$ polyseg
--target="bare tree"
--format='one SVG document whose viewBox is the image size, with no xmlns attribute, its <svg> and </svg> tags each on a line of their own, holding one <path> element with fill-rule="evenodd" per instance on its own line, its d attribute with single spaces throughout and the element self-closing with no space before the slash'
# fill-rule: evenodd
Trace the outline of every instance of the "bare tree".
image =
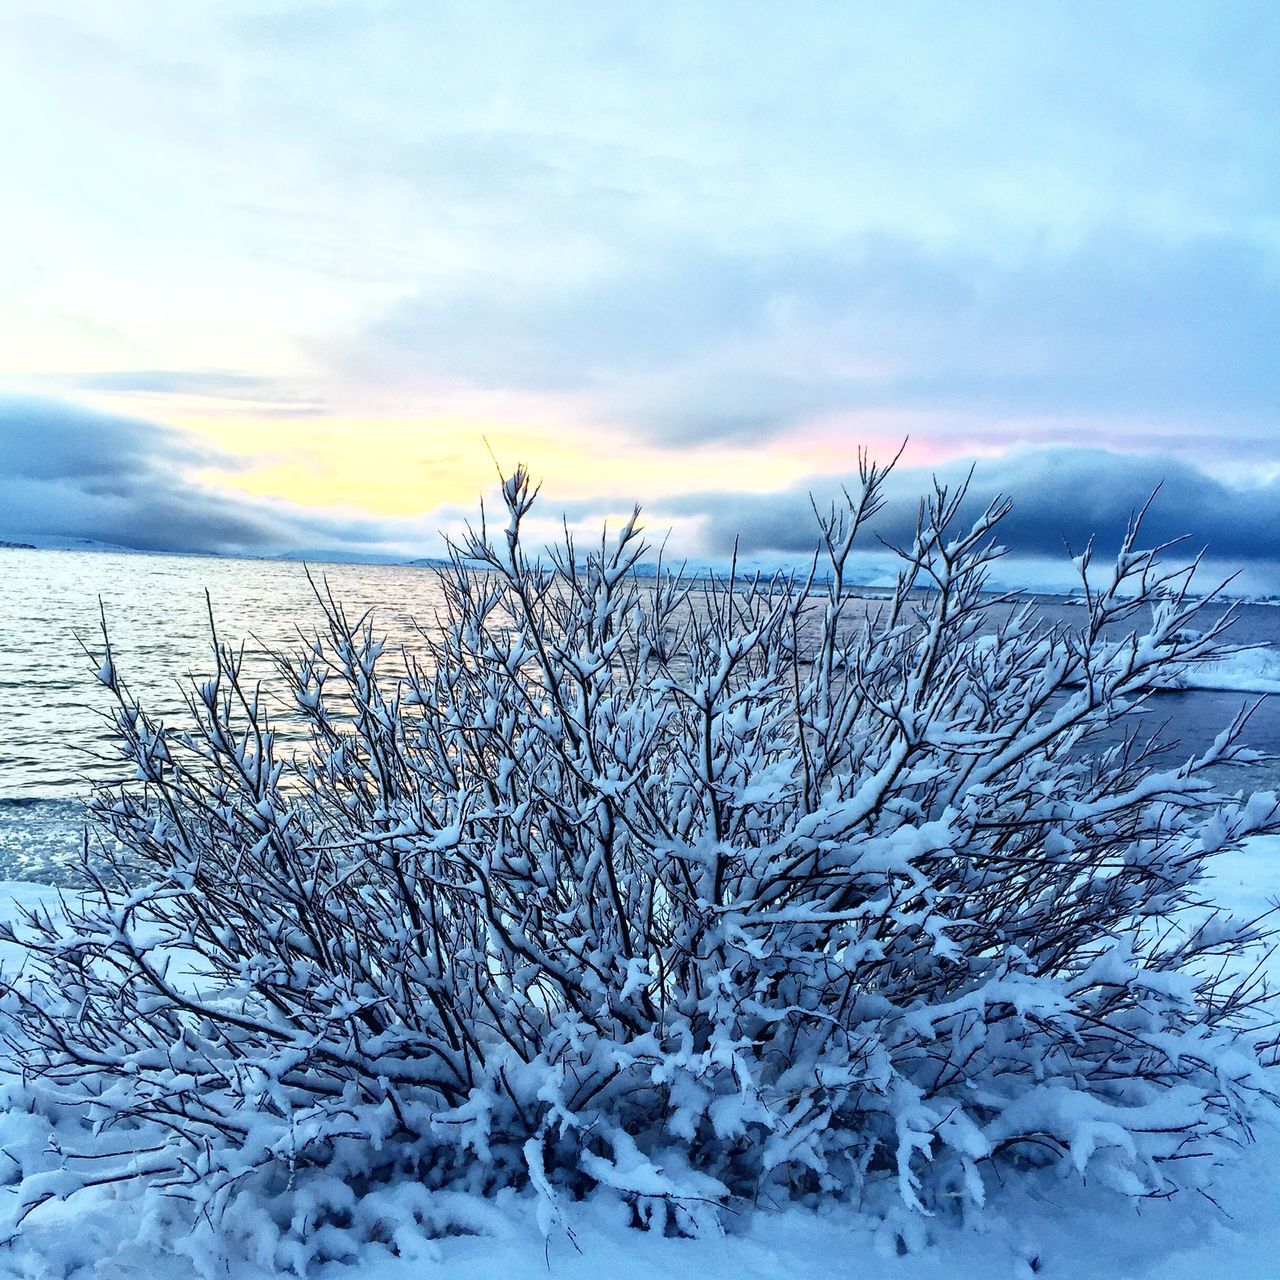
<svg viewBox="0 0 1280 1280">
<path fill-rule="evenodd" d="M 1164 568 L 1134 519 L 1103 585 L 1079 558 L 1087 605 L 1071 627 L 985 589 L 1004 501 L 959 527 L 963 490 L 927 496 L 894 593 L 872 608 L 854 600 L 846 577 L 851 548 L 879 507 L 886 470 L 862 460 L 860 487 L 819 518 L 820 549 L 807 576 L 703 582 L 634 572 L 646 550 L 636 516 L 585 554 L 572 540 L 531 559 L 522 531 L 537 492 L 522 469 L 504 481 L 505 527 L 469 529 L 443 578 L 447 606 L 411 651 L 389 652 L 368 617 L 353 619 L 322 589 L 325 629 L 277 663 L 290 714 L 306 721 L 305 750 L 281 750 L 266 691 L 245 679 L 242 653 L 215 640 L 214 674 L 191 689 L 186 725 L 160 724 L 131 698 L 107 645 L 98 676 L 115 696 L 119 741 L 136 779 L 98 794 L 83 867 L 92 889 L 18 929 L 30 963 L 3 987 L 9 1046 L 32 1108 L 57 1120 L 55 1150 L 18 1158 L 19 1217 L 49 1198 L 123 1181 L 181 1197 L 226 1231 L 228 1204 L 290 1204 L 309 1185 L 311 1258 L 358 1232 L 377 1236 L 376 1188 L 535 1189 L 551 1223 L 570 1200 L 602 1185 L 632 1201 L 637 1221 L 690 1230 L 718 1205 L 832 1195 L 926 1210 L 985 1199 L 988 1170 L 1061 1163 L 1137 1195 L 1167 1192 L 1184 1162 L 1243 1136 L 1268 1087 L 1258 1063 L 1266 995 L 1248 958 L 1270 933 L 1211 908 L 1196 888 L 1208 857 L 1280 824 L 1274 796 L 1232 802 L 1214 790 L 1212 768 L 1253 758 L 1241 745 L 1245 711 L 1202 751 L 1172 766 L 1137 714 L 1171 674 L 1221 653 L 1230 613 L 1206 621 L 1190 567 Z M 297 1212 L 275 1209 L 274 1231 L 300 1248 Z"/>
</svg>

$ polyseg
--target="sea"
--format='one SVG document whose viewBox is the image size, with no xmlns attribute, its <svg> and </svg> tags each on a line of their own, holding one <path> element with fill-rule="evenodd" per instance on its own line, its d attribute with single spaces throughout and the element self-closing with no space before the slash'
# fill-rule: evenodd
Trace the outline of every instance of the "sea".
<svg viewBox="0 0 1280 1280">
<path fill-rule="evenodd" d="M 211 635 L 245 648 L 247 670 L 270 678 L 269 650 L 292 646 L 323 622 L 315 588 L 326 590 L 353 616 L 372 611 L 376 627 L 395 645 L 421 644 L 443 604 L 439 572 L 426 566 L 327 564 L 309 566 L 280 560 L 0 548 L 0 881 L 64 882 L 72 878 L 84 827 L 84 800 L 93 786 L 121 775 L 108 720 L 110 697 L 94 678 L 104 658 L 104 627 L 118 670 L 142 705 L 165 718 L 181 718 L 189 681 L 213 670 Z M 1230 641 L 1249 648 L 1219 666 L 1191 676 L 1200 687 L 1160 693 L 1143 713 L 1157 718 L 1184 757 L 1207 744 L 1243 704 L 1280 690 L 1280 608 L 1262 603 L 1239 603 Z M 1249 722 L 1246 740 L 1270 759 L 1254 769 L 1224 772 L 1223 784 L 1234 790 L 1280 790 L 1280 697 L 1265 698 Z M 1036 597 L 1045 614 L 1069 622 L 1082 616 L 1078 603 L 1058 597 Z"/>
</svg>

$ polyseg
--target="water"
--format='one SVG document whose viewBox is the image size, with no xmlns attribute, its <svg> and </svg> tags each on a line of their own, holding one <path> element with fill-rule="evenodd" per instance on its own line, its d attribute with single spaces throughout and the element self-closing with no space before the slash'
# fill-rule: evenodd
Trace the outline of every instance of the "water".
<svg viewBox="0 0 1280 1280">
<path fill-rule="evenodd" d="M 94 679 L 102 650 L 99 603 L 105 614 L 119 670 L 142 702 L 157 713 L 179 715 L 185 676 L 212 669 L 207 590 L 223 640 L 246 641 L 250 666 L 268 673 L 265 648 L 290 645 L 298 630 L 318 626 L 323 618 L 302 565 L 278 561 L 0 549 L 0 879 L 57 879 L 78 846 L 82 798 L 92 782 L 111 778 L 116 768 L 111 735 L 103 718 L 110 698 Z M 326 565 L 319 570 L 350 614 L 373 609 L 378 628 L 400 642 L 413 643 L 416 621 L 428 626 L 443 599 L 435 570 L 404 566 Z M 1208 742 L 1250 695 L 1242 693 L 1194 691 L 1162 695 L 1152 704 L 1186 754 Z M 1280 608 L 1243 606 L 1233 641 L 1280 645 Z M 1280 754 L 1280 698 L 1265 703 L 1250 725 L 1248 740 L 1260 749 Z M 1280 784 L 1275 766 L 1227 781 L 1256 789 Z M 1070 621 L 1080 612 L 1046 601 L 1046 611 Z"/>
<path fill-rule="evenodd" d="M 270 675 L 265 650 L 295 643 L 298 629 L 319 627 L 324 618 L 301 564 L 247 559 L 0 549 L 0 879 L 49 879 L 76 854 L 81 824 L 81 800 L 93 782 L 110 780 L 118 771 L 112 736 L 104 717 L 112 700 L 95 678 L 103 650 L 101 625 L 104 614 L 118 670 L 144 707 L 165 716 L 181 716 L 187 675 L 212 671 L 209 606 L 224 641 L 246 642 L 248 669 Z M 352 616 L 374 608 L 379 628 L 397 640 L 411 642 L 414 618 L 427 625 L 443 600 L 436 571 L 408 566 L 326 565 L 317 569 Z"/>
</svg>

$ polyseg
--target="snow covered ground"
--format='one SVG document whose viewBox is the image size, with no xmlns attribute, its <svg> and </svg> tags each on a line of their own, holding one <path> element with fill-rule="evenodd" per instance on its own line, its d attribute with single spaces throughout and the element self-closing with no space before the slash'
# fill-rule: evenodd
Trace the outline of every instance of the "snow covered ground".
<svg viewBox="0 0 1280 1280">
<path fill-rule="evenodd" d="M 1203 1193 L 1186 1192 L 1168 1201 L 1130 1201 L 1104 1189 L 1065 1182 L 1003 1188 L 980 1220 L 965 1226 L 916 1218 L 888 1225 L 866 1220 L 847 1206 L 823 1212 L 763 1209 L 716 1237 L 688 1240 L 641 1233 L 628 1227 L 621 1205 L 602 1201 L 574 1207 L 570 1234 L 559 1228 L 544 1243 L 531 1199 L 512 1193 L 475 1208 L 475 1233 L 426 1242 L 418 1258 L 396 1258 L 377 1245 L 345 1264 L 329 1263 L 313 1274 L 332 1280 L 529 1280 L 549 1276 L 573 1280 L 794 1280 L 855 1276 L 862 1280 L 986 1280 L 999 1277 L 1060 1277 L 1071 1280 L 1268 1280 L 1280 1274 L 1280 1130 L 1280 1125 L 1258 1130 L 1255 1143 L 1209 1175 Z M 193 1272 L 158 1227 L 147 1244 L 121 1243 L 122 1204 L 105 1189 L 95 1199 L 47 1206 L 35 1214 L 22 1238 L 0 1249 L 0 1276 L 25 1279 L 182 1280 Z M 1213 898 L 1241 912 L 1263 912 L 1280 898 L 1280 837 L 1269 837 L 1219 859 L 1212 884 Z M 0 909 L 12 918 L 19 906 L 57 905 L 57 889 L 23 882 L 0 883 Z M 228 1280 L 256 1280 L 274 1274 L 246 1262 L 227 1272 Z M 22 1115 L 0 1118 L 0 1146 L 19 1133 Z M 22 954 L 12 946 L 0 947 L 0 963 L 10 975 Z M 1273 971 L 1280 980 L 1280 960 L 1272 957 Z M 910 1248 L 901 1241 L 904 1222 Z"/>
<path fill-rule="evenodd" d="M 801 1210 L 756 1213 L 743 1233 L 691 1240 L 644 1234 L 625 1226 L 616 1210 L 578 1205 L 572 1242 L 561 1231 L 545 1246 L 528 1203 L 512 1196 L 496 1201 L 482 1234 L 444 1238 L 413 1260 L 390 1258 L 382 1249 L 347 1264 L 328 1264 L 312 1274 L 324 1280 L 690 1280 L 1027 1280 L 1273 1280 L 1280 1270 L 1280 1210 L 1276 1171 L 1280 1142 L 1269 1132 L 1214 1187 L 1221 1211 L 1206 1200 L 1129 1204 L 1112 1194 L 1008 1198 L 988 1220 L 971 1228 L 949 1226 L 934 1231 L 918 1250 L 900 1255 L 895 1238 L 845 1208 L 821 1215 Z M 82 1260 L 76 1280 L 183 1280 L 191 1274 L 181 1259 L 150 1248 L 111 1246 L 118 1213 L 105 1199 L 93 1210 L 50 1214 L 7 1259 L 0 1255 L 0 1275 L 23 1280 L 53 1280 L 67 1273 L 48 1264 L 71 1253 Z M 228 1280 L 260 1280 L 279 1274 L 241 1265 L 226 1272 Z"/>
<path fill-rule="evenodd" d="M 1256 646 L 1243 649 L 1228 655 L 1219 661 L 1199 663 L 1185 668 L 1177 687 L 1189 689 L 1235 691 L 1250 693 L 1280 693 L 1280 651 L 1270 646 Z"/>
</svg>

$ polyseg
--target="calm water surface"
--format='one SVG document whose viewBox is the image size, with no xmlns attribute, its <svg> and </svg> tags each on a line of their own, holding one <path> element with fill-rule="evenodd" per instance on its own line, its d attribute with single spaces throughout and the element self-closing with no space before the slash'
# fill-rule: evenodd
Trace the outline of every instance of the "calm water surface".
<svg viewBox="0 0 1280 1280">
<path fill-rule="evenodd" d="M 149 711 L 179 716 L 186 676 L 212 670 L 208 596 L 223 641 L 246 642 L 249 669 L 270 674 L 264 650 L 296 641 L 298 628 L 313 629 L 324 621 L 303 566 L 294 563 L 243 559 L 0 549 L 0 879 L 47 879 L 75 853 L 81 817 L 80 800 L 92 781 L 110 778 L 116 771 L 112 738 L 103 717 L 112 700 L 94 678 L 103 648 L 99 602 L 105 615 L 118 670 Z M 405 566 L 325 565 L 315 569 L 352 615 L 374 608 L 380 630 L 407 642 L 414 636 L 413 619 L 428 623 L 443 598 L 435 570 Z"/>
<path fill-rule="evenodd" d="M 223 640 L 246 641 L 250 663 L 266 674 L 265 648 L 291 644 L 300 628 L 314 628 L 323 619 L 302 565 L 277 561 L 0 549 L 0 879 L 54 879 L 76 850 L 81 800 L 91 781 L 112 776 L 113 743 L 102 718 L 110 699 L 93 678 L 99 661 L 86 656 L 80 642 L 101 655 L 99 600 L 104 609 L 118 668 L 147 708 L 175 715 L 181 708 L 184 677 L 211 669 L 207 590 Z M 401 566 L 327 565 L 316 568 L 351 614 L 373 609 L 378 627 L 394 639 L 413 643 L 415 620 L 428 626 L 443 598 L 433 569 Z M 1248 694 L 1191 692 L 1160 696 L 1155 709 L 1188 751 L 1211 740 Z M 1280 644 L 1280 608 L 1245 606 L 1232 637 L 1238 642 Z M 1249 740 L 1262 750 L 1280 752 L 1280 697 L 1265 704 L 1250 726 Z M 1271 766 L 1231 783 L 1257 788 L 1280 783 Z M 1047 604 L 1048 610 L 1068 619 L 1079 612 Z"/>
</svg>

